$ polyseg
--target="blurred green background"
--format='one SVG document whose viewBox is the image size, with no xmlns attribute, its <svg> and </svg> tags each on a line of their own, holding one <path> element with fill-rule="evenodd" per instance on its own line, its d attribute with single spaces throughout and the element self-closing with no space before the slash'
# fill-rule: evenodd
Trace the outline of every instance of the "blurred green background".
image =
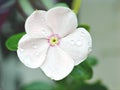
<svg viewBox="0 0 120 90">
<path fill-rule="evenodd" d="M 93 38 L 93 50 L 92 54 L 94 54 L 99 60 L 99 64 L 94 68 L 93 81 L 96 79 L 100 79 L 108 86 L 110 90 L 120 90 L 120 53 L 120 0 L 83 0 L 82 3 L 81 11 L 80 12 L 80 16 L 79 16 L 82 23 L 86 23 L 90 25 L 91 27 L 91 34 Z"/>
<path fill-rule="evenodd" d="M 80 0 L 0 0 L 0 90 L 54 90 L 66 90 L 120 90 L 120 70 L 119 72 L 120 64 L 119 66 L 120 60 L 120 43 L 119 45 L 120 38 L 120 34 L 119 36 L 120 30 L 120 0 L 82 0 L 81 5 L 79 10 Z M 81 73 L 80 75 L 80 81 L 78 78 L 74 78 L 77 79 L 76 83 L 71 83 L 69 77 L 66 79 L 59 82 L 55 82 L 46 77 L 40 69 L 30 69 L 23 65 L 19 60 L 15 52 L 10 51 L 6 48 L 5 43 L 8 38 L 13 35 L 25 31 L 24 26 L 25 19 L 36 9 L 48 10 L 57 4 L 58 6 L 58 4 L 64 6 L 69 5 L 67 6 L 73 9 L 75 8 L 78 12 L 77 14 L 78 16 L 79 24 L 87 24 L 91 27 L 90 31 L 93 41 L 93 50 L 90 56 L 94 56 L 95 57 L 93 58 L 88 60 L 88 64 L 90 60 L 94 61 L 94 58 L 98 58 L 98 64 L 94 67 L 90 65 L 91 66 L 93 70 L 93 74 L 89 71 L 92 69 L 88 67 L 84 65 L 87 65 L 83 63 L 78 68 L 73 70 L 75 71 L 73 75 L 75 77 L 77 73 L 78 69 L 83 70 L 84 74 L 84 76 L 83 77 Z M 73 88 L 76 87 L 76 89 L 68 89 L 68 88 L 71 84 Z M 73 5 L 74 1 L 78 2 Z M 106 85 L 108 89 L 105 88 Z M 76 84 L 77 85 L 72 85 L 72 84 Z M 89 76 L 89 75 L 93 75 L 93 76 Z M 102 82 L 103 84 L 100 83 Z"/>
</svg>

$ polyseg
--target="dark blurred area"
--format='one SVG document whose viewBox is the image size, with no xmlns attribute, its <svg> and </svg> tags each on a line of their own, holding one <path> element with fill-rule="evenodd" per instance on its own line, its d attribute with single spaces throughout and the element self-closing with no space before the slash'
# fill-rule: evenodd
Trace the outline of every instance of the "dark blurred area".
<svg viewBox="0 0 120 90">
<path fill-rule="evenodd" d="M 26 19 L 33 11 L 37 9 L 45 10 L 49 9 L 47 7 L 49 4 L 47 6 L 46 2 L 51 2 L 48 0 L 0 0 L 0 90 L 19 90 L 20 80 L 19 74 L 17 77 L 16 75 L 18 74 L 14 74 L 13 76 L 10 74 L 11 76 L 8 75 L 9 73 L 11 69 L 7 70 L 9 71 L 9 72 L 6 72 L 5 70 L 14 66 L 14 65 L 6 67 L 6 69 L 4 69 L 5 65 L 7 65 L 9 63 L 8 58 L 10 58 L 12 56 L 15 58 L 17 58 L 16 52 L 12 52 L 8 50 L 5 46 L 5 43 L 8 38 L 13 35 L 21 32 L 25 32 L 24 25 L 24 23 Z M 59 2 L 68 4 L 69 8 L 71 6 L 72 0 L 51 0 L 52 4 L 50 5 L 55 4 Z M 9 81 L 10 83 L 9 78 L 13 77 L 14 76 L 14 78 L 10 80 L 15 80 L 13 81 L 12 81 L 10 85 Z M 16 60 L 14 63 L 16 67 Z M 9 89 L 10 86 L 13 89 Z M 13 87 L 12 84 L 12 83 L 14 83 Z M 17 72 L 15 71 L 14 71 L 15 73 Z"/>
<path fill-rule="evenodd" d="M 26 31 L 24 29 L 24 25 L 25 19 L 26 19 L 28 15 L 25 11 L 24 8 L 26 7 L 22 7 L 20 1 L 21 0 L 1 0 L 0 3 L 0 40 L 2 43 L 1 42 L 2 46 L 1 44 L 2 50 L 2 54 L 4 58 L 10 53 L 6 48 L 5 46 L 5 42 L 7 39 L 9 37 L 14 34 L 21 32 L 22 32 Z M 28 2 L 31 6 L 33 9 L 33 10 L 38 9 L 47 10 L 47 9 L 41 0 L 25 0 L 28 1 L 24 3 L 27 3 Z M 54 4 L 59 2 L 68 4 L 69 7 L 71 7 L 72 0 L 54 0 Z M 21 1 L 23 4 L 24 2 L 24 1 L 22 2 L 22 0 Z M 26 9 L 28 8 L 29 9 L 27 6 Z M 31 12 L 32 14 L 32 9 Z"/>
</svg>

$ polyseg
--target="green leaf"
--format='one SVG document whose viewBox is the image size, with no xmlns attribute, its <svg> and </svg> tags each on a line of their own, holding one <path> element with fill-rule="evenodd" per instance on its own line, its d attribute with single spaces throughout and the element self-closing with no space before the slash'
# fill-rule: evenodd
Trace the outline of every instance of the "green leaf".
<svg viewBox="0 0 120 90">
<path fill-rule="evenodd" d="M 63 80 L 59 81 L 56 82 L 57 86 L 57 89 L 55 90 L 80 90 L 76 88 L 78 87 L 85 81 L 83 80 L 87 80 L 91 78 L 92 78 L 93 73 L 92 69 L 85 60 L 84 62 L 83 62 L 80 64 L 76 66 L 75 67 L 71 73 L 72 74 L 70 74 L 65 78 Z"/>
<path fill-rule="evenodd" d="M 78 14 L 81 4 L 81 0 L 73 0 L 72 5 L 72 10 L 77 14 Z"/>
<path fill-rule="evenodd" d="M 87 57 L 86 62 L 91 66 L 95 66 L 98 62 L 97 58 L 96 58 L 93 56 L 88 56 L 88 59 Z"/>
<path fill-rule="evenodd" d="M 58 6 L 69 7 L 66 3 L 57 3 L 55 6 L 55 7 Z"/>
<path fill-rule="evenodd" d="M 86 24 L 80 24 L 78 27 L 78 28 L 81 27 L 85 28 L 89 33 L 90 31 L 90 26 Z"/>
<path fill-rule="evenodd" d="M 53 90 L 54 87 L 51 85 L 47 83 L 43 82 L 36 82 L 29 84 L 22 87 L 21 88 L 20 90 Z"/>
<path fill-rule="evenodd" d="M 82 80 L 87 80 L 91 78 L 92 78 L 93 73 L 92 69 L 86 62 L 85 60 L 84 62 L 83 62 L 77 66 L 75 66 L 75 67 L 71 74 L 70 74 L 74 80 L 78 81 L 79 79 L 79 81 Z"/>
<path fill-rule="evenodd" d="M 78 90 L 108 90 L 106 86 L 102 85 L 101 82 L 97 81 L 99 82 L 92 83 L 94 84 L 89 84 L 85 83 L 78 88 Z"/>
<path fill-rule="evenodd" d="M 30 0 L 18 0 L 19 3 L 22 9 L 25 13 L 28 17 L 34 10 L 32 6 L 29 1 Z"/>
<path fill-rule="evenodd" d="M 48 10 L 49 9 L 53 7 L 55 3 L 54 4 L 54 0 L 40 0 L 45 6 Z"/>
<path fill-rule="evenodd" d="M 6 42 L 5 44 L 8 49 L 12 51 L 16 51 L 18 46 L 18 42 L 20 39 L 25 33 L 21 33 L 14 35 L 9 38 Z"/>
<path fill-rule="evenodd" d="M 68 90 L 66 85 L 64 84 L 57 84 L 55 88 L 52 90 Z"/>
</svg>

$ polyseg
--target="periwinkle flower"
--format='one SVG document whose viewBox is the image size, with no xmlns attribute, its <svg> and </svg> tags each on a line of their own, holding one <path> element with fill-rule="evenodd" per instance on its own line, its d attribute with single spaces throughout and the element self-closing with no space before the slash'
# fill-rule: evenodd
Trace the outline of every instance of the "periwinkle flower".
<svg viewBox="0 0 120 90">
<path fill-rule="evenodd" d="M 23 64 L 30 68 L 38 68 L 40 67 L 45 74 L 52 79 L 56 80 L 60 80 L 64 78 L 73 70 L 74 66 L 79 64 L 86 59 L 90 51 L 91 51 L 92 43 L 91 37 L 89 33 L 83 28 L 77 28 L 78 24 L 77 22 L 77 18 L 73 11 L 66 7 L 55 7 L 47 11 L 39 10 L 34 11 L 27 19 L 25 23 L 25 27 L 26 33 L 19 41 L 17 53 L 19 58 Z"/>
</svg>

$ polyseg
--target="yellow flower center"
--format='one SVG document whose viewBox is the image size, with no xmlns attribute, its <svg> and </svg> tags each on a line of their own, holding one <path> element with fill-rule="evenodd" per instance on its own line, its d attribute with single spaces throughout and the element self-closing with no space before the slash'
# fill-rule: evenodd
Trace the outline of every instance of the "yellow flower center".
<svg viewBox="0 0 120 90">
<path fill-rule="evenodd" d="M 48 42 L 50 45 L 50 46 L 54 47 L 53 46 L 61 44 L 60 43 L 60 39 L 61 39 L 58 34 L 53 34 L 48 37 Z"/>
<path fill-rule="evenodd" d="M 59 43 L 59 41 L 57 37 L 54 36 L 50 38 L 49 42 L 51 46 L 53 46 Z"/>
</svg>

